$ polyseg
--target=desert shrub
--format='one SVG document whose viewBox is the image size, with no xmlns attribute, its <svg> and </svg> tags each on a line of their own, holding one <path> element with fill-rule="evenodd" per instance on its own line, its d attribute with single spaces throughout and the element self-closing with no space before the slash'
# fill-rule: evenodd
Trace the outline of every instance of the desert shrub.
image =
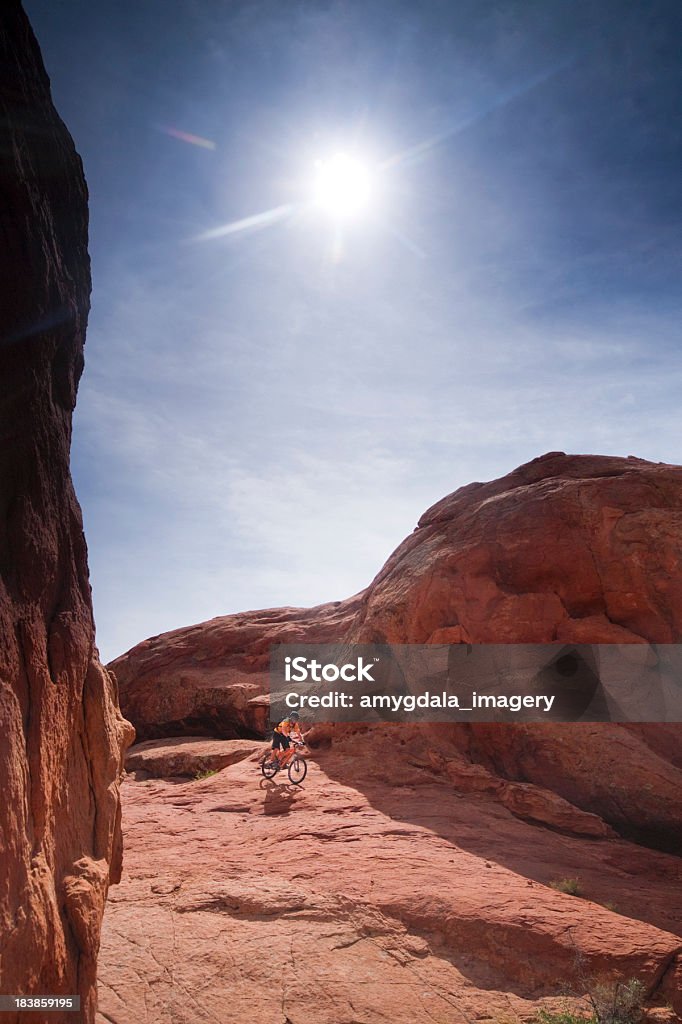
<svg viewBox="0 0 682 1024">
<path fill-rule="evenodd" d="M 577 878 L 565 878 L 557 880 L 554 880 L 549 883 L 550 887 L 560 892 L 570 895 L 578 897 L 582 895 L 582 891 L 579 879 Z"/>
<path fill-rule="evenodd" d="M 592 1017 L 587 1017 L 583 1014 L 567 1010 L 561 1011 L 551 1011 L 541 1010 L 537 1012 L 535 1019 L 539 1024 L 587 1024 L 595 1019 Z"/>
<path fill-rule="evenodd" d="M 594 1020 L 600 1024 L 639 1024 L 643 1018 L 644 986 L 637 979 L 631 979 L 627 982 L 611 984 L 595 984 L 588 996 L 594 1012 Z"/>
<path fill-rule="evenodd" d="M 534 1017 L 537 1024 L 640 1024 L 643 1019 L 643 1004 L 645 993 L 644 986 L 634 978 L 626 982 L 608 983 L 593 983 L 586 994 L 592 1011 L 588 1016 L 583 1012 L 566 1009 L 559 1011 L 539 1010 Z"/>
<path fill-rule="evenodd" d="M 197 771 L 194 775 L 194 780 L 199 780 L 207 778 L 217 774 L 218 769 L 208 769 L 206 770 L 201 770 Z"/>
</svg>

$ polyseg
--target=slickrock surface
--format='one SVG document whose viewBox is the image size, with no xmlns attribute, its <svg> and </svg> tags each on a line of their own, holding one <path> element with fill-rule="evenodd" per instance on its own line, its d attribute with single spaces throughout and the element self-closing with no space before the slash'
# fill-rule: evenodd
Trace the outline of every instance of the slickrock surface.
<svg viewBox="0 0 682 1024">
<path fill-rule="evenodd" d="M 109 881 L 120 872 L 121 843 L 118 780 L 121 769 L 121 747 L 132 731 L 119 715 L 113 682 L 100 663 L 95 646 L 85 541 L 69 468 L 71 421 L 83 359 L 83 345 L 89 306 L 90 276 L 87 249 L 87 193 L 81 164 L 67 130 L 55 112 L 39 49 L 18 1 L 6 0 L 0 6 L 0 227 L 0 378 L 2 382 L 0 468 L 0 803 L 0 992 L 12 994 L 81 994 L 83 1022 L 94 1020 L 95 974 L 101 922 Z M 2 1013 L 4 1023 L 45 1021 L 45 1014 Z M 51 1013 L 52 1024 L 75 1020 L 73 1014 Z"/>
<path fill-rule="evenodd" d="M 135 745 L 128 753 L 125 763 L 127 771 L 133 773 L 145 773 L 149 776 L 159 778 L 172 778 L 186 776 L 195 776 L 199 773 L 215 772 L 250 756 L 262 747 L 257 741 L 235 740 L 215 740 L 188 736 L 155 741 L 147 741 Z"/>
<path fill-rule="evenodd" d="M 647 744 L 636 732 L 614 723 L 578 723 L 500 726 L 480 723 L 469 727 L 471 756 L 508 778 L 533 782 L 553 790 L 583 809 L 600 815 L 623 835 L 645 844 L 673 852 L 682 852 L 682 772 L 669 758 L 668 739 L 676 735 L 678 748 L 682 745 L 682 726 L 676 724 L 660 725 L 661 740 L 658 746 L 652 733 Z"/>
<path fill-rule="evenodd" d="M 387 726 L 347 738 L 343 748 L 313 752 L 303 787 L 292 787 L 280 773 L 272 782 L 260 777 L 256 754 L 204 780 L 182 784 L 156 780 L 124 784 L 125 870 L 123 883 L 112 890 L 105 920 L 100 969 L 100 1024 L 243 1024 L 254 1019 L 293 1024 L 350 1024 L 354 1022 L 443 1022 L 529 1019 L 538 1005 L 560 1006 L 559 992 L 574 983 L 576 954 L 584 954 L 593 973 L 639 977 L 661 1005 L 673 998 L 674 973 L 682 944 L 679 914 L 680 860 L 592 831 L 590 838 L 524 822 L 485 788 L 460 787 L 458 751 L 442 743 L 435 759 L 433 738 Z M 547 883 L 578 876 L 585 899 L 556 892 Z M 553 808 L 553 796 L 536 790 L 537 807 Z M 582 831 L 585 817 L 574 811 L 573 820 Z"/>
</svg>

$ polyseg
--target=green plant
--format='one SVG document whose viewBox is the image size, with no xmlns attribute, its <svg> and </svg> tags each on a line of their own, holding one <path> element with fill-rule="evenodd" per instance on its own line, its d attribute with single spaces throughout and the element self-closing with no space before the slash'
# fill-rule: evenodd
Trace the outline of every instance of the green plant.
<svg viewBox="0 0 682 1024">
<path fill-rule="evenodd" d="M 597 983 L 587 994 L 594 1012 L 594 1020 L 599 1024 L 638 1024 L 643 1018 L 643 1005 L 645 994 L 644 986 L 637 979 L 631 979 L 627 982 L 607 983 Z"/>
<path fill-rule="evenodd" d="M 194 780 L 199 780 L 207 778 L 217 774 L 218 770 L 216 769 L 209 769 L 205 770 L 201 770 L 197 771 L 194 775 Z"/>
<path fill-rule="evenodd" d="M 557 880 L 554 880 L 549 883 L 550 887 L 560 892 L 577 897 L 582 896 L 582 891 L 579 879 L 576 877 L 574 878 L 565 878 Z"/>
<path fill-rule="evenodd" d="M 536 1013 L 535 1020 L 540 1024 L 587 1024 L 595 1019 L 591 1017 L 589 1019 L 582 1014 L 568 1010 L 560 1011 L 551 1011 L 541 1010 Z"/>
<path fill-rule="evenodd" d="M 613 913 L 620 913 L 620 911 L 617 904 L 611 901 L 607 901 L 602 904 L 604 908 L 608 910 Z"/>
<path fill-rule="evenodd" d="M 634 978 L 626 982 L 607 983 L 593 982 L 589 985 L 586 997 L 592 1011 L 588 1016 L 583 1012 L 567 1009 L 556 1011 L 538 1010 L 534 1018 L 537 1024 L 639 1024 L 643 1019 L 643 1004 L 645 993 L 643 984 Z"/>
</svg>

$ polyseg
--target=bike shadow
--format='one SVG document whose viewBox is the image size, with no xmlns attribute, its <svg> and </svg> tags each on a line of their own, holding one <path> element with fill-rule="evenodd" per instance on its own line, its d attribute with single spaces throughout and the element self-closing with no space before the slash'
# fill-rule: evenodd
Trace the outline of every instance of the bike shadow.
<svg viewBox="0 0 682 1024">
<path fill-rule="evenodd" d="M 263 809 L 264 815 L 280 815 L 290 813 L 297 798 L 300 793 L 301 787 L 289 783 L 279 784 L 272 780 L 261 779 L 260 788 L 265 794 Z"/>
</svg>

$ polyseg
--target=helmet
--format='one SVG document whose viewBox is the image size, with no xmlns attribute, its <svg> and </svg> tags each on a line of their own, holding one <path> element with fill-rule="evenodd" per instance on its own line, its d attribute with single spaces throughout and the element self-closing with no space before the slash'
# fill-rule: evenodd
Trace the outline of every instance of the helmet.
<svg viewBox="0 0 682 1024">
<path fill-rule="evenodd" d="M 300 715 L 298 711 L 292 711 L 289 715 L 289 720 L 293 721 L 297 721 L 300 719 Z"/>
</svg>

